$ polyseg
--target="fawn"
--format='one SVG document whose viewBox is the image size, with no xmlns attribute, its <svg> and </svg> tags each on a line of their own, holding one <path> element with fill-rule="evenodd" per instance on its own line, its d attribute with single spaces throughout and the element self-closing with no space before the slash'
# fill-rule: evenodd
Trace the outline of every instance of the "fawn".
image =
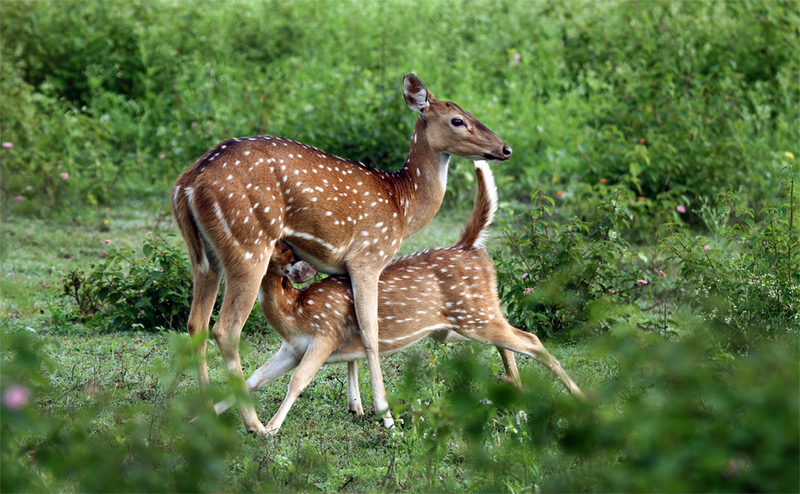
<svg viewBox="0 0 800 494">
<path fill-rule="evenodd" d="M 460 240 L 453 247 L 424 250 L 398 258 L 386 267 L 380 277 L 378 297 L 379 353 L 393 352 L 409 346 L 430 335 L 448 339 L 467 339 L 497 346 L 501 352 L 508 376 L 519 385 L 519 377 L 513 355 L 508 350 L 531 356 L 550 369 L 575 397 L 584 397 L 581 391 L 536 336 L 510 326 L 502 314 L 496 288 L 495 270 L 481 243 L 496 211 L 496 191 L 492 174 L 486 162 L 475 161 L 475 170 L 478 188 L 473 210 Z M 246 380 L 248 390 L 256 390 L 296 367 L 286 396 L 278 411 L 267 425 L 267 433 L 277 432 L 295 400 L 322 365 L 345 361 L 351 362 L 366 357 L 359 335 L 350 283 L 345 276 L 332 276 L 298 290 L 290 282 L 301 282 L 314 276 L 313 268 L 302 261 L 297 261 L 287 245 L 277 244 L 259 294 L 261 308 L 268 322 L 282 338 L 282 345 L 277 353 Z M 351 411 L 361 413 L 355 364 L 348 364 L 348 403 Z M 215 409 L 219 414 L 233 404 L 233 400 L 228 399 L 216 404 Z"/>
<path fill-rule="evenodd" d="M 352 286 L 356 318 L 369 369 L 375 408 L 386 428 L 392 426 L 378 356 L 378 281 L 380 273 L 396 254 L 403 240 L 423 228 L 439 210 L 445 191 L 450 155 L 476 160 L 502 161 L 510 158 L 513 150 L 484 125 L 454 103 L 437 100 L 413 73 L 403 78 L 403 94 L 408 107 L 418 113 L 406 164 L 395 173 L 383 172 L 354 161 L 343 159 L 306 145 L 278 137 L 256 137 L 229 139 L 212 148 L 177 179 L 172 194 L 173 213 L 188 247 L 193 277 L 193 299 L 188 324 L 189 335 L 206 335 L 222 274 L 226 279 L 224 298 L 219 316 L 212 331 L 232 381 L 245 396 L 239 350 L 240 333 L 256 299 L 276 242 L 281 240 L 292 246 L 294 254 L 327 274 L 349 274 L 348 284 Z M 243 400 L 238 409 L 248 432 L 266 433 L 250 400 Z M 209 384 L 205 336 L 200 336 L 198 382 L 204 395 Z M 263 297 L 272 297 L 268 289 Z"/>
</svg>

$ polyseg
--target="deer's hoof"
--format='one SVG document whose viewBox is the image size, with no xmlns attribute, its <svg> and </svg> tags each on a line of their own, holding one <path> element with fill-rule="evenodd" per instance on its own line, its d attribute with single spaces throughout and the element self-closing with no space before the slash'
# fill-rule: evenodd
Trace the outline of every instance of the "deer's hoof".
<svg viewBox="0 0 800 494">
<path fill-rule="evenodd" d="M 258 425 L 247 427 L 247 431 L 249 434 L 266 435 L 267 433 L 267 429 L 260 423 L 256 424 Z"/>
<path fill-rule="evenodd" d="M 359 416 L 363 416 L 364 412 L 363 408 L 361 404 L 356 404 L 358 405 L 350 405 L 348 410 L 350 414 Z"/>
</svg>

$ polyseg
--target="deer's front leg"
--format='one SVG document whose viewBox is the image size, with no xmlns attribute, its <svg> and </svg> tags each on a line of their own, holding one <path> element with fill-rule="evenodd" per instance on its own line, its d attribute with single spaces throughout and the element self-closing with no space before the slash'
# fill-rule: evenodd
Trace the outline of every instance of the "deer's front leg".
<svg viewBox="0 0 800 494">
<path fill-rule="evenodd" d="M 372 266 L 366 270 L 349 269 L 353 292 L 356 313 L 362 341 L 365 351 L 373 394 L 374 407 L 376 414 L 381 417 L 384 428 L 393 427 L 394 422 L 389 410 L 379 358 L 378 325 L 378 281 L 381 267 Z"/>
</svg>

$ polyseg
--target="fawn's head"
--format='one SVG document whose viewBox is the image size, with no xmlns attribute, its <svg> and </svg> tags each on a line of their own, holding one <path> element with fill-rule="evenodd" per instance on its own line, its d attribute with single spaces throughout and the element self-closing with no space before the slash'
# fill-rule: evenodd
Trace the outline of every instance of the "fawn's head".
<svg viewBox="0 0 800 494">
<path fill-rule="evenodd" d="M 293 283 L 303 283 L 316 276 L 317 270 L 310 264 L 305 261 L 297 259 L 294 255 L 289 245 L 282 241 L 278 241 L 274 247 L 268 270 L 270 275 L 286 277 Z"/>
<path fill-rule="evenodd" d="M 413 74 L 405 74 L 404 79 L 404 97 L 408 107 L 419 113 L 419 118 L 425 127 L 429 145 L 435 151 L 474 160 L 487 160 L 493 162 L 505 161 L 511 157 L 513 151 L 505 142 L 469 113 L 452 102 L 437 100 L 419 79 Z"/>
</svg>

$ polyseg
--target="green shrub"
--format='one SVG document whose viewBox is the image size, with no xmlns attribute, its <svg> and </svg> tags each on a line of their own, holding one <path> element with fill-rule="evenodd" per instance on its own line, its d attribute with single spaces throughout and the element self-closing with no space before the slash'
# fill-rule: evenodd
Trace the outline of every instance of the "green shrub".
<svg viewBox="0 0 800 494">
<path fill-rule="evenodd" d="M 798 347 L 795 339 L 786 338 L 754 345 L 747 357 L 732 358 L 719 350 L 716 336 L 700 327 L 694 328 L 693 336 L 670 342 L 657 337 L 643 338 L 638 330 L 621 331 L 597 348 L 598 352 L 609 352 L 621 363 L 618 372 L 608 386 L 596 391 L 600 403 L 618 403 L 610 407 L 571 416 L 558 438 L 567 458 L 556 458 L 554 465 L 557 472 L 545 485 L 544 490 L 560 491 L 671 492 L 773 492 L 796 491 L 800 485 L 800 461 L 798 390 Z"/>
<path fill-rule="evenodd" d="M 399 447 L 423 451 L 419 463 L 427 466 L 429 490 L 448 490 L 449 485 L 438 484 L 436 470 L 450 463 L 466 463 L 473 488 L 493 492 L 529 490 L 551 492 L 795 492 L 800 486 L 800 401 L 797 367 L 800 355 L 796 339 L 784 338 L 756 343 L 748 356 L 735 357 L 719 349 L 718 336 L 701 324 L 693 327 L 691 336 L 674 341 L 627 326 L 615 326 L 608 335 L 593 341 L 591 353 L 615 363 L 610 379 L 588 390 L 592 403 L 579 404 L 538 367 L 522 367 L 523 392 L 495 378 L 467 347 L 463 351 L 441 352 L 435 362 L 412 358 L 395 397 L 395 415 L 403 420 L 394 436 Z"/>
<path fill-rule="evenodd" d="M 102 331 L 134 330 L 147 331 L 185 331 L 192 302 L 192 277 L 188 258 L 182 243 L 177 247 L 168 238 L 148 233 L 139 252 L 130 249 L 109 247 L 103 250 L 103 260 L 88 271 L 77 270 L 67 273 L 61 281 L 62 295 L 60 305 L 53 312 L 55 317 L 75 320 Z M 261 333 L 268 328 L 259 308 L 255 305 L 245 327 L 247 331 Z M 220 307 L 224 290 L 224 280 L 214 307 Z M 217 319 L 214 313 L 212 322 Z"/>
<path fill-rule="evenodd" d="M 3 492 L 51 492 L 69 490 L 84 492 L 185 492 L 218 491 L 224 480 L 227 455 L 239 449 L 237 424 L 218 418 L 206 409 L 197 393 L 151 404 L 123 407 L 98 395 L 78 409 L 71 409 L 59 416 L 40 411 L 41 403 L 46 402 L 50 386 L 48 374 L 56 365 L 44 350 L 46 340 L 27 331 L 3 331 L 1 336 L 3 342 L 2 379 L 0 386 L 3 394 L 0 446 L 0 484 Z M 174 337 L 170 344 L 178 355 L 193 353 L 186 338 Z M 195 364 L 179 357 L 173 372 L 186 372 Z M 166 394 L 174 394 L 174 379 L 163 379 Z M 187 423 L 187 416 L 198 416 L 196 425 Z M 102 417 L 110 413 L 113 419 L 110 423 Z"/>
<path fill-rule="evenodd" d="M 119 191 L 138 194 L 167 189 L 177 174 L 215 143 L 232 136 L 275 133 L 389 170 L 403 163 L 414 118 L 403 105 L 398 86 L 403 73 L 415 70 L 436 95 L 459 102 L 516 149 L 514 159 L 497 166 L 498 183 L 508 198 L 524 198 L 543 181 L 576 175 L 585 182 L 621 183 L 646 200 L 660 203 L 683 195 L 691 207 L 721 191 L 739 189 L 754 205 L 771 196 L 778 170 L 767 157 L 769 149 L 790 149 L 797 143 L 798 70 L 798 8 L 793 2 L 646 2 L 642 3 L 570 1 L 543 3 L 480 0 L 468 3 L 442 2 L 281 3 L 276 1 L 185 4 L 105 2 L 13 2 L 4 6 L 1 17 L 3 141 L 15 147 L 0 154 L 4 199 L 25 197 L 13 210 L 40 212 L 74 209 L 107 201 Z M 470 168 L 453 166 L 448 204 L 462 204 L 470 200 Z M 62 172 L 70 173 L 70 182 L 59 181 Z"/>
<path fill-rule="evenodd" d="M 749 200 L 759 202 L 772 197 L 779 170 L 768 157 L 769 150 L 797 144 L 796 117 L 785 110 L 796 107 L 800 98 L 797 32 L 800 15 L 796 2 L 697 2 L 693 3 L 649 2 L 633 4 L 594 4 L 579 13 L 564 12 L 564 64 L 574 87 L 596 106 L 586 124 L 592 133 L 587 135 L 585 165 L 575 170 L 591 181 L 603 178 L 628 184 L 638 195 L 653 197 L 675 189 L 694 198 L 711 196 L 724 190 L 746 190 Z"/>
<path fill-rule="evenodd" d="M 4 145 L 0 154 L 0 173 L 3 177 L 0 192 L 3 203 L 13 199 L 22 211 L 37 213 L 47 211 L 63 212 L 69 210 L 76 204 L 96 205 L 107 201 L 112 194 L 116 183 L 126 170 L 127 155 L 112 149 L 117 140 L 107 119 L 96 119 L 54 98 L 33 90 L 22 78 L 14 65 L 4 63 L 1 68 L 0 91 L 4 96 L 0 102 L 0 108 L 4 121 L 3 135 Z"/>
<path fill-rule="evenodd" d="M 103 329 L 158 331 L 167 329 L 180 331 L 185 328 L 191 304 L 191 273 L 188 260 L 184 253 L 171 245 L 161 236 L 149 234 L 143 244 L 140 255 L 130 249 L 109 247 L 102 262 L 94 266 L 88 274 L 79 270 L 68 273 L 63 280 L 63 294 L 72 306 L 75 316 L 82 321 Z"/>
<path fill-rule="evenodd" d="M 644 253 L 634 254 L 626 237 L 631 222 L 642 207 L 625 188 L 598 186 L 586 187 L 569 200 L 580 204 L 585 212 L 582 217 L 562 215 L 573 209 L 555 208 L 556 201 L 539 190 L 531 194 L 531 202 L 536 206 L 531 208 L 518 229 L 506 226 L 503 230 L 505 248 L 494 255 L 498 279 L 500 297 L 506 304 L 510 322 L 519 328 L 547 336 L 589 334 L 605 328 L 617 320 L 642 321 L 640 309 L 635 303 L 641 299 L 652 300 L 655 287 L 647 285 L 662 283 L 664 273 Z"/>
<path fill-rule="evenodd" d="M 797 216 L 800 194 L 798 187 L 797 161 L 789 152 L 777 159 L 786 165 L 783 186 L 785 194 L 768 203 L 759 211 L 742 205 L 740 200 L 735 194 L 721 194 L 714 204 L 707 205 L 702 212 L 709 228 L 717 235 L 712 240 L 702 236 L 692 237 L 673 224 L 664 225 L 664 238 L 660 248 L 678 261 L 682 278 L 680 282 L 687 303 L 707 321 L 725 333 L 729 344 L 740 350 L 745 350 L 758 339 L 788 332 L 797 335 L 800 330 L 800 229 Z"/>
</svg>

